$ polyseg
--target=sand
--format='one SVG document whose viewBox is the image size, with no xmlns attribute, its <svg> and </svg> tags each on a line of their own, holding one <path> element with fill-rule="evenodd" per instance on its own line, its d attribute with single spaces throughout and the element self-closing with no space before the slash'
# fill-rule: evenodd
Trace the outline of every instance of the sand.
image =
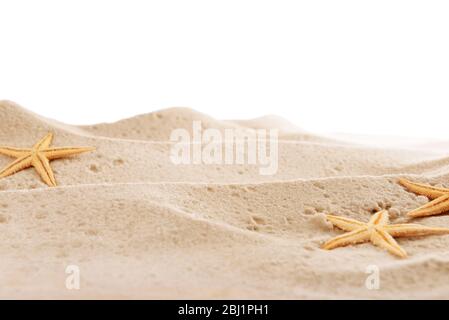
<svg viewBox="0 0 449 320">
<path fill-rule="evenodd" d="M 55 133 L 54 146 L 96 146 L 98 151 L 52 162 L 58 184 L 55 188 L 46 187 L 32 168 L 0 180 L 0 298 L 77 299 L 93 298 L 154 299 L 247 299 L 430 298 L 449 299 L 449 235 L 397 240 L 410 256 L 406 259 L 399 259 L 369 243 L 326 251 L 319 248 L 325 240 L 342 233 L 325 221 L 325 214 L 330 213 L 367 221 L 373 213 L 388 208 L 392 223 L 407 222 L 406 212 L 428 202 L 427 198 L 409 193 L 397 184 L 398 176 L 449 187 L 449 149 L 445 153 L 444 142 L 407 143 L 406 147 L 378 146 L 340 137 L 324 137 L 307 133 L 282 119 L 272 116 L 247 121 L 220 121 L 186 108 L 172 108 L 113 123 L 88 126 L 71 126 L 36 115 L 11 102 L 1 101 L 0 106 L 0 145 L 29 147 L 49 132 Z M 279 169 L 275 175 L 260 175 L 257 167 L 249 165 L 174 165 L 169 159 L 171 130 L 178 128 L 191 129 L 193 120 L 202 121 L 204 128 L 279 128 Z M 68 290 L 66 268 L 72 264 L 80 269 L 80 289 Z M 368 267 L 374 265 L 379 268 L 380 287 L 371 291 L 365 284 Z M 449 227 L 449 214 L 418 220 L 423 225 Z M 0 167 L 7 165 L 12 160 L 0 155 Z"/>
</svg>

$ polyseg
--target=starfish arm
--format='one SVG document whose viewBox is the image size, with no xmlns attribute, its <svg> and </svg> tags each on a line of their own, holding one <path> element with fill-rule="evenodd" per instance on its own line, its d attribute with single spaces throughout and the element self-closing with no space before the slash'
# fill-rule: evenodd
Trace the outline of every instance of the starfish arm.
<svg viewBox="0 0 449 320">
<path fill-rule="evenodd" d="M 367 226 L 365 223 L 352 219 L 339 216 L 331 215 L 326 215 L 327 220 L 333 224 L 335 226 L 345 231 L 353 231 Z"/>
<path fill-rule="evenodd" d="M 4 178 L 31 166 L 31 157 L 30 155 L 19 158 L 6 167 L 2 170 L 0 172 L 0 178 Z"/>
<path fill-rule="evenodd" d="M 411 217 L 419 217 L 430 216 L 439 214 L 444 213 L 449 211 L 449 194 L 446 194 L 442 196 L 414 210 L 413 210 L 406 214 Z"/>
<path fill-rule="evenodd" d="M 30 149 L 26 149 L 7 147 L 0 147 L 0 154 L 2 154 L 6 156 L 17 158 L 21 158 L 29 154 L 30 154 L 31 150 Z"/>
<path fill-rule="evenodd" d="M 48 148 L 43 150 L 42 152 L 45 156 L 47 158 L 50 160 L 58 159 L 63 158 L 82 153 L 89 152 L 95 150 L 95 148 L 91 147 L 82 147 L 78 148 Z"/>
<path fill-rule="evenodd" d="M 397 224 L 393 225 L 388 225 L 383 228 L 389 234 L 394 237 L 398 237 L 419 236 L 434 235 L 449 234 L 449 228 L 440 228 L 430 227 L 422 225 L 416 224 Z"/>
<path fill-rule="evenodd" d="M 407 256 L 407 254 L 405 250 L 401 248 L 394 238 L 388 233 L 384 230 L 376 228 L 371 234 L 371 242 L 375 245 L 388 251 L 393 254 L 402 258 L 408 257 Z"/>
<path fill-rule="evenodd" d="M 32 162 L 32 164 L 42 179 L 47 185 L 52 186 L 56 186 L 56 181 L 52 170 L 48 159 L 43 156 L 42 154 L 38 153 L 37 155 L 33 157 Z"/>
<path fill-rule="evenodd" d="M 334 249 L 335 248 L 349 245 L 354 244 L 366 242 L 370 240 L 370 234 L 366 228 L 361 228 L 356 230 L 355 230 L 336 237 L 329 240 L 323 244 L 322 248 L 328 250 Z"/>
<path fill-rule="evenodd" d="M 34 145 L 33 149 L 38 150 L 45 149 L 43 148 L 48 148 L 52 142 L 53 138 L 53 134 L 52 133 L 48 133 L 45 137 L 41 139 L 38 143 Z"/>
<path fill-rule="evenodd" d="M 377 225 L 380 226 L 388 224 L 389 220 L 389 216 L 388 211 L 384 210 L 378 212 L 372 216 L 369 222 L 369 224 L 373 225 Z"/>
<path fill-rule="evenodd" d="M 445 194 L 449 193 L 449 189 L 445 188 L 441 188 L 435 187 L 429 185 L 413 182 L 406 179 L 400 179 L 399 182 L 401 185 L 413 193 L 426 196 L 431 199 L 435 199 Z"/>
</svg>

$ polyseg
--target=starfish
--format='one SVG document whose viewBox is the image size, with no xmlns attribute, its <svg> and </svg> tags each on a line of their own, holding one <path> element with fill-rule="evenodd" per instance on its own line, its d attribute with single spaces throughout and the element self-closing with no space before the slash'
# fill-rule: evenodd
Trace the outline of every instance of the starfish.
<svg viewBox="0 0 449 320">
<path fill-rule="evenodd" d="M 400 179 L 399 182 L 400 184 L 413 193 L 425 196 L 433 200 L 426 204 L 414 210 L 410 211 L 407 215 L 411 217 L 422 217 L 436 215 L 444 213 L 449 211 L 449 189 L 445 188 L 439 188 L 424 184 L 414 182 L 404 179 Z"/>
<path fill-rule="evenodd" d="M 57 184 L 52 170 L 50 164 L 51 160 L 63 158 L 78 154 L 85 152 L 93 151 L 96 148 L 86 147 L 81 147 L 77 148 L 73 147 L 67 147 L 57 148 L 49 147 L 53 139 L 53 134 L 49 133 L 41 140 L 30 149 L 26 149 L 9 147 L 0 147 L 0 154 L 16 158 L 16 160 L 2 170 L 0 172 L 0 179 L 14 174 L 30 167 L 34 167 L 41 178 L 48 186 L 56 186 Z"/>
<path fill-rule="evenodd" d="M 389 216 L 387 211 L 383 210 L 378 212 L 372 216 L 368 223 L 366 223 L 351 219 L 332 215 L 327 215 L 327 220 L 337 227 L 348 232 L 342 235 L 336 237 L 324 243 L 323 248 L 329 250 L 339 247 L 346 246 L 352 244 L 362 243 L 370 241 L 375 245 L 382 248 L 399 257 L 403 258 L 407 257 L 406 251 L 398 245 L 394 237 L 400 237 L 419 236 L 443 234 L 449 234 L 449 228 L 437 228 L 416 224 L 389 224 Z"/>
</svg>

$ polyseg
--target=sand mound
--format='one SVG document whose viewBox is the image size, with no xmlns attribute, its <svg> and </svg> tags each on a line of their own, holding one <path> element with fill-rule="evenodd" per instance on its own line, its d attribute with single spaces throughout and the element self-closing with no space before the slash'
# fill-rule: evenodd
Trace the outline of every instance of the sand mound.
<svg viewBox="0 0 449 320">
<path fill-rule="evenodd" d="M 169 141 L 171 132 L 176 129 L 181 128 L 185 129 L 192 134 L 192 124 L 194 121 L 201 122 L 202 129 L 217 129 L 223 132 L 226 129 L 237 129 L 241 130 L 254 129 L 278 129 L 280 139 L 289 140 L 325 142 L 331 142 L 332 140 L 328 138 L 308 133 L 304 131 L 280 117 L 272 116 L 268 116 L 250 120 L 236 120 L 224 121 L 218 120 L 188 108 L 176 107 L 146 114 L 127 119 L 122 120 L 115 123 L 105 123 L 87 126 L 80 126 L 79 128 L 94 135 L 114 138 L 151 141 Z M 342 144 L 345 142 L 341 142 L 333 141 Z"/>
<path fill-rule="evenodd" d="M 52 162 L 59 187 L 47 188 L 32 169 L 0 180 L 0 298 L 302 298 L 449 298 L 449 286 L 445 280 L 449 266 L 449 235 L 397 240 L 411 257 L 400 260 L 368 244 L 325 251 L 319 248 L 322 242 L 339 233 L 325 221 L 324 214 L 333 213 L 366 221 L 377 210 L 388 209 L 393 223 L 407 222 L 406 212 L 426 202 L 426 198 L 409 193 L 397 184 L 398 177 L 404 176 L 425 182 L 449 186 L 449 156 L 413 150 L 387 149 L 320 141 L 279 141 L 279 166 L 277 174 L 264 176 L 253 165 L 174 165 L 169 159 L 171 145 L 166 138 L 173 128 L 189 128 L 193 119 L 200 119 L 210 128 L 270 128 L 283 126 L 284 122 L 270 118 L 252 121 L 218 121 L 187 109 L 171 109 L 117 122 L 79 128 L 49 120 L 31 113 L 10 102 L 2 102 L 0 106 L 1 126 L 0 145 L 30 146 L 49 131 L 56 132 L 54 146 L 87 145 L 98 147 L 96 152 Z M 68 265 L 80 267 L 81 290 L 68 290 L 65 286 Z M 369 290 L 365 285 L 367 268 L 374 264 L 380 269 L 381 285 L 380 290 Z M 421 219 L 420 224 L 449 227 L 449 215 Z M 0 167 L 11 161 L 0 155 Z M 288 124 L 285 132 L 293 132 Z M 304 134 L 298 129 L 296 135 Z"/>
<path fill-rule="evenodd" d="M 150 113 L 119 121 L 115 123 L 106 123 L 87 126 L 82 126 L 81 128 L 96 135 L 115 138 L 140 140 L 161 141 L 168 141 L 173 130 L 179 128 L 184 128 L 192 132 L 192 121 L 200 121 L 204 129 L 211 128 L 217 128 L 221 129 L 230 128 L 244 128 L 236 124 L 216 120 L 208 116 L 188 108 L 177 107 Z"/>
<path fill-rule="evenodd" d="M 2 142 L 16 143 L 20 143 L 29 139 L 29 133 L 32 132 L 39 136 L 39 135 L 43 136 L 51 131 L 60 136 L 66 136 L 70 134 L 85 135 L 89 134 L 74 126 L 67 125 L 51 119 L 46 118 L 31 112 L 25 109 L 13 102 L 5 100 L 0 100 L 0 120 L 1 118 L 0 135 L 2 138 Z"/>
</svg>

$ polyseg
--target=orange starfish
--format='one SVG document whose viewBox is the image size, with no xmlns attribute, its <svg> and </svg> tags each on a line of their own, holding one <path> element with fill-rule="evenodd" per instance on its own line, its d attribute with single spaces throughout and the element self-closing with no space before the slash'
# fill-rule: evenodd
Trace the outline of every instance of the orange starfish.
<svg viewBox="0 0 449 320">
<path fill-rule="evenodd" d="M 411 217 L 420 217 L 436 215 L 444 213 L 449 211 L 449 189 L 443 188 L 434 187 L 429 185 L 413 182 L 406 179 L 400 179 L 399 182 L 400 184 L 413 193 L 425 196 L 433 200 L 426 204 L 414 210 L 410 211 L 407 215 Z"/>
<path fill-rule="evenodd" d="M 67 157 L 78 154 L 95 150 L 95 148 L 89 147 L 65 147 L 55 148 L 49 147 L 53 139 L 53 134 L 50 133 L 41 140 L 30 149 L 7 147 L 0 147 L 0 154 L 16 158 L 18 158 L 0 172 L 0 179 L 14 174 L 30 167 L 34 167 L 37 172 L 45 183 L 50 186 L 56 186 L 57 184 L 49 161 Z"/>
<path fill-rule="evenodd" d="M 387 211 L 383 210 L 373 215 L 367 224 L 366 223 L 351 219 L 332 215 L 327 215 L 327 220 L 337 227 L 349 232 L 336 237 L 324 243 L 323 248 L 328 250 L 357 243 L 371 242 L 375 245 L 384 249 L 397 256 L 404 258 L 407 256 L 406 251 L 399 246 L 394 237 L 422 236 L 426 235 L 449 234 L 449 228 L 437 228 L 416 224 L 389 224 L 389 216 Z"/>
</svg>

